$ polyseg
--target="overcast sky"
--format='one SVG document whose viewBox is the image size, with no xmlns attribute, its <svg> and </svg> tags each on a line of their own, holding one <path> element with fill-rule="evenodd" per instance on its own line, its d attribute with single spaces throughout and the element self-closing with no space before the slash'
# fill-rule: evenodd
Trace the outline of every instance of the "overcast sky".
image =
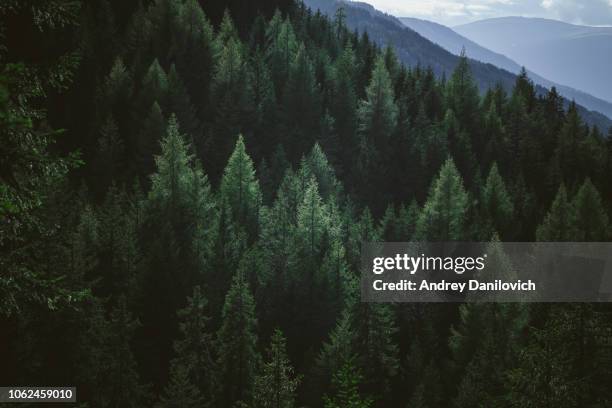
<svg viewBox="0 0 612 408">
<path fill-rule="evenodd" d="M 570 23 L 588 25 L 605 25 L 612 26 L 612 0 L 455 0 L 363 0 L 381 10 L 393 15 L 401 17 L 414 17 L 426 19 L 451 26 L 487 18 L 509 16 L 541 17 L 565 21 Z"/>
</svg>

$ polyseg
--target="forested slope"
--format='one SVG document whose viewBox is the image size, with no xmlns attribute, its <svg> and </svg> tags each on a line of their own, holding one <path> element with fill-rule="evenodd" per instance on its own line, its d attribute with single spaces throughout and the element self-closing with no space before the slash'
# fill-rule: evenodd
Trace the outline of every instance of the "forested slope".
<svg viewBox="0 0 612 408">
<path fill-rule="evenodd" d="M 0 212 L 0 384 L 77 386 L 79 403 L 94 407 L 409 407 L 540 406 L 609 406 L 610 367 L 599 331 L 584 327 L 607 328 L 603 308 L 589 305 L 433 304 L 407 305 L 360 303 L 358 280 L 361 242 L 423 240 L 605 241 L 610 238 L 612 143 L 596 128 L 584 124 L 574 104 L 565 110 L 558 94 L 539 95 L 527 77 L 519 75 L 510 94 L 496 86 L 481 97 L 465 57 L 446 81 L 437 80 L 432 69 L 403 67 L 390 47 L 381 51 L 366 35 L 347 30 L 341 17 L 332 20 L 299 4 L 277 4 L 259 13 L 236 3 L 222 15 L 223 2 L 157 0 L 133 8 L 120 1 L 70 2 L 55 0 L 46 3 L 18 1 L 1 10 L 4 23 L 0 91 Z"/>
</svg>

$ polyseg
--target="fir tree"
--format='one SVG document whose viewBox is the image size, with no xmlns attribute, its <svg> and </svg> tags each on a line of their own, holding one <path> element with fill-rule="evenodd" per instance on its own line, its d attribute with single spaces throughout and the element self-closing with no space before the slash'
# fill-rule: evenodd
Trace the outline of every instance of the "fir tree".
<svg viewBox="0 0 612 408">
<path fill-rule="evenodd" d="M 231 406 L 236 403 L 241 402 L 245 404 L 251 404 L 253 388 L 259 356 L 256 349 L 257 338 L 256 331 L 257 320 L 255 316 L 255 306 L 253 298 L 249 290 L 247 281 L 241 273 L 237 273 L 234 277 L 232 285 L 226 297 L 222 315 L 222 324 L 217 335 L 217 349 L 219 373 L 217 377 L 218 383 L 218 390 L 217 401 L 220 406 Z"/>
<path fill-rule="evenodd" d="M 469 205 L 468 195 L 463 186 L 462 180 L 452 160 L 448 159 L 440 171 L 438 178 L 432 184 L 428 198 L 420 214 L 416 225 L 415 236 L 417 240 L 438 241 L 449 241 L 465 239 L 466 235 L 465 225 L 466 221 L 466 213 Z"/>
<path fill-rule="evenodd" d="M 575 234 L 572 238 L 576 241 L 593 242 L 603 242 L 607 240 L 609 236 L 609 218 L 603 206 L 600 194 L 592 183 L 590 179 L 586 179 L 584 183 L 576 195 L 572 203 L 575 213 Z"/>
<path fill-rule="evenodd" d="M 243 137 L 240 135 L 237 140 L 234 150 L 229 159 L 221 181 L 220 191 L 221 199 L 228 208 L 232 221 L 236 223 L 236 227 L 245 228 L 246 232 L 250 234 L 252 240 L 258 232 L 259 214 L 261 203 L 261 194 L 259 183 L 256 179 L 254 165 L 246 150 Z"/>
<path fill-rule="evenodd" d="M 281 331 L 277 329 L 272 336 L 268 356 L 269 360 L 265 362 L 263 366 L 260 370 L 260 374 L 256 376 L 254 384 L 254 402 L 255 407 L 268 408 L 293 408 L 295 405 L 295 392 L 300 380 L 296 378 L 294 371 L 286 354 L 286 341 Z"/>
<path fill-rule="evenodd" d="M 573 241 L 576 237 L 575 222 L 576 216 L 574 208 L 568 199 L 566 190 L 564 185 L 560 185 L 557 195 L 551 207 L 542 224 L 537 228 L 536 237 L 538 241 L 549 241 L 553 242 L 568 241 Z"/>
<path fill-rule="evenodd" d="M 495 162 L 491 168 L 484 187 L 482 191 L 482 207 L 484 215 L 488 218 L 491 224 L 489 228 L 491 232 L 498 232 L 504 237 L 508 237 L 511 220 L 513 219 L 514 207 L 504 182 L 499 173 L 498 168 Z"/>
<path fill-rule="evenodd" d="M 325 408 L 368 408 L 372 406 L 372 399 L 361 397 L 359 390 L 359 386 L 363 378 L 358 370 L 350 360 L 342 366 L 334 376 L 333 383 L 334 394 L 331 398 L 326 396 L 325 399 Z"/>
</svg>

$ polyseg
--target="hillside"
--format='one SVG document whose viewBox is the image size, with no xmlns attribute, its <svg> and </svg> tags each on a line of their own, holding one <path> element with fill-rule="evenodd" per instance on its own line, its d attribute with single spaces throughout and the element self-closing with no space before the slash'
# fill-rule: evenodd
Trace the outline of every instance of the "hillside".
<svg viewBox="0 0 612 408">
<path fill-rule="evenodd" d="M 538 18 L 507 17 L 484 20 L 455 27 L 454 30 L 466 37 L 496 52 L 502 53 L 520 64 L 528 67 L 549 80 L 567 85 L 608 101 L 612 101 L 612 82 L 609 77 L 612 70 L 612 27 L 592 27 L 575 25 L 557 21 Z"/>
<path fill-rule="evenodd" d="M 463 48 L 469 57 L 478 61 L 492 64 L 515 74 L 521 73 L 522 66 L 504 55 L 490 50 L 461 35 L 450 28 L 434 22 L 420 19 L 404 17 L 398 19 L 406 26 L 455 55 L 460 55 Z M 612 103 L 573 88 L 546 79 L 530 70 L 528 65 L 527 71 L 531 79 L 537 84 L 547 88 L 556 87 L 560 94 L 569 100 L 573 100 L 588 109 L 602 113 L 612 119 Z"/>
<path fill-rule="evenodd" d="M 453 72 L 459 61 L 459 57 L 455 55 L 404 25 L 396 18 L 379 11 L 370 5 L 359 2 L 348 2 L 341 0 L 308 0 L 304 3 L 314 10 L 318 10 L 332 17 L 341 6 L 344 10 L 346 15 L 346 25 L 353 30 L 366 31 L 371 39 L 381 46 L 393 45 L 398 58 L 405 64 L 412 67 L 419 66 L 432 68 L 437 77 L 447 77 Z M 470 59 L 469 64 L 479 89 L 482 93 L 500 83 L 507 92 L 512 88 L 516 80 L 516 75 L 504 69 L 499 68 L 489 63 L 485 63 Z M 580 106 L 579 111 L 587 123 L 594 124 L 603 129 L 607 129 L 612 126 L 612 120 L 602 114 Z M 537 92 L 541 94 L 546 92 L 545 87 L 538 87 Z M 565 101 L 566 108 L 569 102 Z"/>
</svg>

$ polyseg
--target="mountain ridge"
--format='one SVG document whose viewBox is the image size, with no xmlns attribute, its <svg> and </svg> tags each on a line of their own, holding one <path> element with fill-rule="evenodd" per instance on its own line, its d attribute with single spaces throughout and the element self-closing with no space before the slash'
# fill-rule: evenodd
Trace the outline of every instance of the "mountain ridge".
<svg viewBox="0 0 612 408">
<path fill-rule="evenodd" d="M 455 55 L 459 55 L 463 47 L 470 58 L 486 63 L 490 63 L 515 74 L 520 73 L 522 66 L 510 58 L 480 45 L 456 32 L 451 28 L 438 23 L 427 20 L 408 17 L 402 17 L 397 19 L 408 27 Z M 551 81 L 534 72 L 526 67 L 529 77 L 537 84 L 549 88 L 556 87 L 560 94 L 569 100 L 573 100 L 589 109 L 602 113 L 612 120 L 612 103 L 577 89 Z"/>
<path fill-rule="evenodd" d="M 396 53 L 401 62 L 412 67 L 419 66 L 431 68 L 437 77 L 446 77 L 450 76 L 459 62 L 459 57 L 407 27 L 395 17 L 377 10 L 372 6 L 366 3 L 341 0 L 306 0 L 304 5 L 328 15 L 333 15 L 340 8 L 344 9 L 346 18 L 345 22 L 351 30 L 367 31 L 370 38 L 380 46 L 393 45 Z M 514 86 L 517 75 L 488 63 L 484 63 L 470 58 L 469 63 L 476 83 L 481 92 L 498 85 L 509 91 Z M 592 111 L 579 104 L 579 110 L 585 122 L 606 130 L 612 126 L 612 120 L 600 112 Z M 541 86 L 536 86 L 537 94 L 545 94 L 548 90 Z M 565 107 L 571 102 L 565 98 Z"/>
<path fill-rule="evenodd" d="M 612 69 L 612 27 L 594 27 L 577 25 L 549 19 L 517 17 L 502 17 L 498 18 L 482 20 L 453 27 L 454 31 L 467 38 L 494 52 L 501 53 L 520 64 L 526 66 L 546 79 L 583 91 L 605 101 L 612 102 L 612 83 L 609 79 L 609 74 Z"/>
</svg>

